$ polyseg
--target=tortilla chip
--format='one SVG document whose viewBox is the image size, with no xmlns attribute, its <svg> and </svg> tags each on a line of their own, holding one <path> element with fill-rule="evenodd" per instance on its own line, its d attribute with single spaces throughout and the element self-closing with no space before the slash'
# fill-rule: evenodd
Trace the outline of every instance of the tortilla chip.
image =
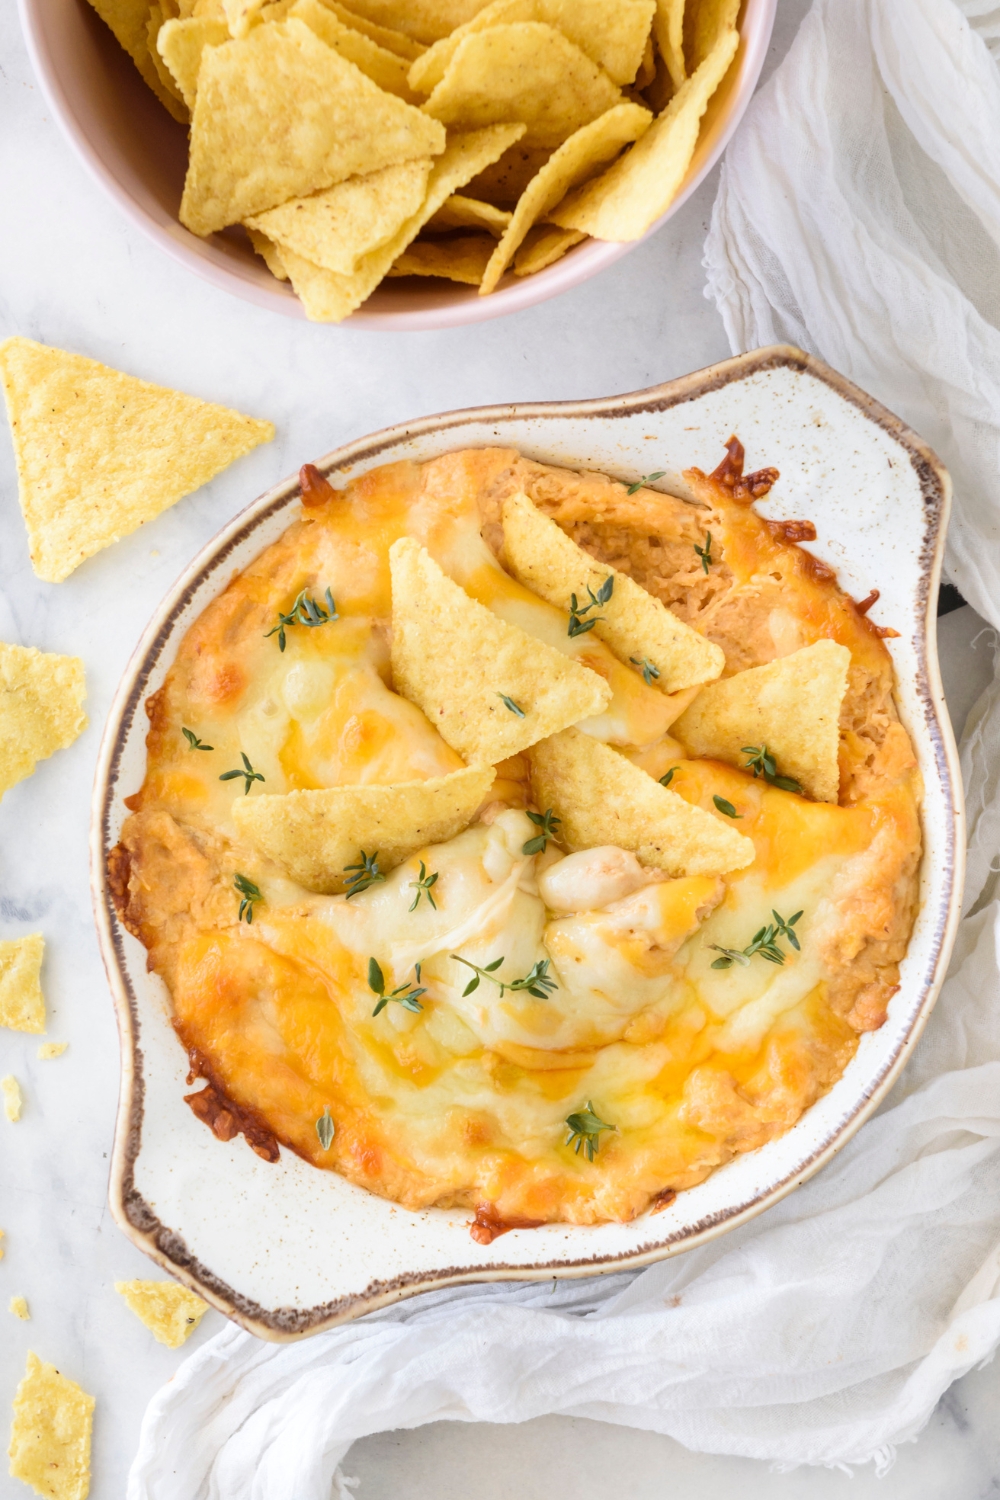
<svg viewBox="0 0 1000 1500">
<path fill-rule="evenodd" d="M 440 153 L 446 144 L 443 128 L 423 113 L 377 87 L 362 72 L 319 39 L 300 19 L 258 26 L 245 37 L 203 53 L 191 133 L 190 158 L 180 211 L 181 222 L 202 237 L 297 197 L 303 197 L 349 178 L 400 162 Z"/>
<path fill-rule="evenodd" d="M 275 436 L 273 425 L 124 374 L 85 357 L 14 336 L 0 345 L 0 368 L 18 470 L 20 500 L 27 528 L 31 561 L 37 576 L 48 582 L 61 582 L 85 559 L 129 533 L 205 483 L 238 458 Z"/>
<path fill-rule="evenodd" d="M 634 82 L 634 88 L 641 93 L 646 90 L 656 77 L 656 61 L 651 35 L 647 40 L 641 63 Z"/>
<path fill-rule="evenodd" d="M 297 0 L 289 11 L 289 15 L 306 23 L 320 39 L 347 60 L 351 62 L 382 89 L 409 102 L 416 102 L 419 97 L 410 87 L 408 81 L 409 64 L 394 53 L 383 48 L 362 33 L 351 28 L 342 21 L 320 0 Z"/>
<path fill-rule="evenodd" d="M 849 649 L 830 640 L 822 640 L 765 665 L 741 672 L 705 687 L 670 730 L 692 756 L 717 759 L 745 769 L 748 759 L 744 747 L 765 746 L 775 761 L 778 774 L 798 781 L 807 795 L 818 801 L 837 803 L 839 787 L 838 749 L 840 712 L 847 685 L 851 654 Z"/>
<path fill-rule="evenodd" d="M 640 138 L 651 125 L 652 115 L 638 104 L 625 102 L 613 107 L 597 119 L 579 129 L 556 150 L 529 185 L 519 201 L 510 223 L 493 254 L 479 290 L 484 296 L 494 290 L 530 229 L 564 198 L 569 191 L 595 174 L 598 169 L 617 155 L 623 147 Z"/>
<path fill-rule="evenodd" d="M 550 150 L 539 148 L 526 148 L 521 145 L 515 145 L 496 162 L 479 174 L 469 185 L 469 196 L 512 210 L 530 182 L 552 154 Z"/>
<path fill-rule="evenodd" d="M 187 110 L 162 83 L 150 52 L 148 27 L 150 12 L 149 0 L 90 0 L 91 5 L 113 33 L 121 46 L 128 53 L 146 84 L 173 116 L 181 122 L 186 122 Z"/>
<path fill-rule="evenodd" d="M 153 3 L 150 7 L 147 22 L 147 47 L 150 58 L 161 86 L 180 112 L 174 116 L 186 124 L 189 118 L 189 113 L 176 82 L 158 51 L 158 35 L 167 18 L 160 3 Z"/>
<path fill-rule="evenodd" d="M 290 280 L 284 266 L 278 246 L 265 235 L 258 231 L 248 227 L 247 232 L 255 253 L 263 258 L 268 268 L 275 277 L 282 281 Z"/>
<path fill-rule="evenodd" d="M 353 274 L 359 261 L 388 242 L 423 205 L 434 158 L 427 157 L 399 164 L 362 177 L 355 177 L 307 198 L 299 198 L 248 220 L 248 228 L 263 234 L 280 249 L 285 248 L 323 268 L 347 277 Z"/>
<path fill-rule="evenodd" d="M 326 894 L 344 891 L 350 877 L 345 868 L 357 860 L 362 849 L 371 855 L 377 851 L 379 867 L 383 874 L 425 846 L 446 841 L 466 828 L 490 791 L 494 777 L 492 767 L 472 768 L 431 779 L 391 785 L 350 785 L 241 799 L 233 803 L 233 817 L 239 834 L 251 842 L 258 852 L 282 865 L 301 886 Z"/>
<path fill-rule="evenodd" d="M 471 19 L 485 4 L 487 0 L 351 0 L 351 9 L 371 22 L 400 31 L 423 44 L 431 44 L 448 35 L 456 28 Z"/>
<path fill-rule="evenodd" d="M 640 862 L 675 876 L 724 874 L 751 864 L 755 853 L 753 842 L 712 814 L 689 804 L 609 746 L 575 729 L 568 729 L 534 746 L 530 753 L 532 789 L 539 808 L 552 809 L 562 821 L 558 834 L 560 844 L 572 851 L 610 845 L 635 852 Z"/>
<path fill-rule="evenodd" d="M 0 1079 L 0 1090 L 3 1096 L 5 1117 L 12 1123 L 20 1120 L 23 1103 L 23 1094 L 18 1080 L 12 1075 L 7 1075 Z"/>
<path fill-rule="evenodd" d="M 517 276 L 532 275 L 555 263 L 573 247 L 587 238 L 581 231 L 561 229 L 555 226 L 541 225 L 530 230 L 515 257 L 514 272 Z"/>
<path fill-rule="evenodd" d="M 208 1309 L 208 1304 L 193 1292 L 176 1282 L 167 1280 L 134 1280 L 114 1283 L 115 1289 L 124 1299 L 130 1308 L 153 1334 L 157 1341 L 172 1349 L 180 1347 L 195 1329 Z"/>
<path fill-rule="evenodd" d="M 683 43 L 685 0 L 656 0 L 656 11 L 653 22 L 653 30 L 658 50 L 665 63 L 674 89 L 679 89 L 687 77 Z"/>
<path fill-rule="evenodd" d="M 604 710 L 612 693 L 601 677 L 546 644 L 498 618 L 445 575 L 431 556 L 411 538 L 400 538 L 390 549 L 392 584 L 392 669 L 396 691 L 417 704 L 449 745 L 474 764 L 495 764 L 562 728 Z"/>
<path fill-rule="evenodd" d="M 683 11 L 683 50 L 687 73 L 692 76 L 701 65 L 713 52 L 725 35 L 735 28 L 742 0 L 693 0 Z"/>
<path fill-rule="evenodd" d="M 427 227 L 432 230 L 459 228 L 485 229 L 499 239 L 510 222 L 512 216 L 510 212 L 497 208 L 493 204 L 459 194 L 452 194 L 430 220 Z"/>
<path fill-rule="evenodd" d="M 553 148 L 618 102 L 621 93 L 606 73 L 554 27 L 526 21 L 467 35 L 456 49 L 443 78 L 422 107 L 427 114 L 449 126 L 467 130 L 495 123 L 521 121 L 527 126 L 524 145 Z"/>
<path fill-rule="evenodd" d="M 503 504 L 504 557 L 518 581 L 558 608 L 569 611 L 573 594 L 586 603 L 588 586 L 596 593 L 610 575 L 614 581 L 611 597 L 591 614 L 597 616 L 594 631 L 625 663 L 634 657 L 647 659 L 660 672 L 655 685 L 667 694 L 717 679 L 725 666 L 724 651 L 681 620 L 631 578 L 605 564 L 599 563 L 573 541 L 522 492 L 509 497 Z"/>
<path fill-rule="evenodd" d="M 30 1314 L 27 1301 L 23 1296 L 14 1296 L 10 1299 L 9 1306 L 9 1311 L 21 1320 L 26 1321 L 30 1320 Z"/>
<path fill-rule="evenodd" d="M 67 1049 L 69 1043 L 61 1043 L 49 1042 L 39 1046 L 37 1050 L 37 1055 L 40 1060 L 51 1060 L 64 1054 Z"/>
<path fill-rule="evenodd" d="M 37 649 L 0 643 L 0 796 L 32 773 L 37 762 L 70 745 L 86 727 L 88 720 L 81 706 L 86 695 L 83 663 L 77 658 L 41 652 Z"/>
<path fill-rule="evenodd" d="M 496 242 L 490 234 L 466 234 L 445 239 L 418 240 L 401 255 L 388 274 L 393 277 L 410 276 L 436 277 L 478 286 L 494 251 Z"/>
<path fill-rule="evenodd" d="M 335 0 L 323 0 L 324 4 L 346 25 L 362 33 L 381 47 L 411 62 L 422 56 L 426 48 L 401 31 L 385 27 L 372 22 Z"/>
<path fill-rule="evenodd" d="M 9 1454 L 11 1475 L 23 1481 L 49 1500 L 85 1500 L 89 1492 L 92 1418 L 95 1400 L 53 1366 L 43 1362 L 30 1350 L 27 1356 L 26 1372 L 15 1392 Z"/>
<path fill-rule="evenodd" d="M 168 20 L 160 29 L 157 38 L 158 53 L 169 70 L 188 109 L 193 111 L 197 90 L 197 82 L 203 50 L 207 47 L 220 45 L 229 39 L 228 27 L 224 21 L 208 18 L 193 17 L 185 20 L 176 19 Z"/>
<path fill-rule="evenodd" d="M 343 276 L 324 269 L 284 248 L 280 257 L 310 320 L 340 322 L 364 302 L 428 221 L 452 194 L 491 161 L 498 159 L 508 147 L 524 133 L 524 125 L 500 125 L 483 131 L 452 135 L 444 152 L 433 164 L 423 205 L 385 245 L 362 259 L 351 276 Z"/>
<path fill-rule="evenodd" d="M 681 187 L 696 147 L 702 118 L 712 96 L 732 62 L 739 44 L 739 33 L 734 30 L 724 34 L 714 52 L 684 84 L 644 136 L 630 151 L 598 178 L 579 189 L 550 215 L 552 221 L 566 228 L 575 228 L 608 241 L 638 240 L 667 209 Z"/>
<path fill-rule="evenodd" d="M 41 934 L 36 933 L 17 939 L 0 941 L 0 1026 L 31 1033 L 45 1033 L 45 1004 L 40 982 L 40 974 L 44 951 L 44 940 Z"/>
</svg>

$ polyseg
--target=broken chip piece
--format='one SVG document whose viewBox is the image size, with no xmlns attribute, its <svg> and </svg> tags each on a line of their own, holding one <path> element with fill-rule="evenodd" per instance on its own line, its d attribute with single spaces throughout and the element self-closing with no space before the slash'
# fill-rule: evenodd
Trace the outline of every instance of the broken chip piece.
<svg viewBox="0 0 1000 1500">
<path fill-rule="evenodd" d="M 639 656 L 651 662 L 657 673 L 655 684 L 668 694 L 713 680 L 721 674 L 725 660 L 723 650 L 674 615 L 631 577 L 593 559 L 522 492 L 506 499 L 502 509 L 505 558 L 518 580 L 554 605 L 569 611 L 574 595 L 583 600 L 613 579 L 613 589 L 595 612 L 594 634 L 605 641 L 624 662 Z"/>
<path fill-rule="evenodd" d="M 15 1392 L 9 1450 L 10 1474 L 28 1484 L 48 1500 L 86 1500 L 90 1484 L 90 1457 L 92 1422 L 95 1400 L 53 1366 L 43 1362 L 29 1350 L 25 1374 Z"/>
<path fill-rule="evenodd" d="M 13 1123 L 20 1120 L 23 1104 L 23 1094 L 18 1080 L 12 1075 L 6 1075 L 0 1079 L 0 1091 L 3 1095 L 4 1111 L 7 1120 Z"/>
<path fill-rule="evenodd" d="M 35 648 L 0 643 L 0 796 L 32 773 L 37 762 L 70 745 L 87 726 L 87 718 L 82 708 L 85 692 L 84 668 L 79 658 L 41 652 Z"/>
<path fill-rule="evenodd" d="M 205 483 L 238 458 L 275 436 L 272 424 L 124 374 L 85 357 L 15 336 L 0 344 L 0 368 L 16 458 L 20 501 L 27 529 L 32 567 L 47 582 L 61 582 L 89 556 L 127 535 Z"/>
<path fill-rule="evenodd" d="M 114 1287 L 135 1314 L 153 1334 L 157 1341 L 172 1349 L 180 1347 L 199 1324 L 209 1305 L 200 1297 L 177 1282 L 166 1280 L 115 1281 Z"/>
<path fill-rule="evenodd" d="M 9 1311 L 22 1321 L 26 1321 L 30 1320 L 30 1314 L 27 1301 L 24 1296 L 14 1296 L 10 1298 L 9 1307 Z"/>
<path fill-rule="evenodd" d="M 427 552 L 413 538 L 403 537 L 389 549 L 392 583 L 392 669 L 396 690 L 418 705 L 447 743 L 471 763 L 493 764 L 580 720 L 600 712 L 610 701 L 611 691 L 601 677 L 546 644 L 498 618 L 445 575 Z"/>
<path fill-rule="evenodd" d="M 837 803 L 839 787 L 838 751 L 840 710 L 847 687 L 851 651 L 831 640 L 821 640 L 786 656 L 713 683 L 704 687 L 670 731 L 694 756 L 716 758 L 745 768 L 748 747 L 766 746 L 781 775 L 797 781 L 813 800 Z"/>
<path fill-rule="evenodd" d="M 321 893 L 343 892 L 349 883 L 346 868 L 363 847 L 376 850 L 380 872 L 384 874 L 420 848 L 452 838 L 467 826 L 487 797 L 494 779 L 493 767 L 471 767 L 429 780 L 390 785 L 349 785 L 240 799 L 233 803 L 232 815 L 238 831 L 262 854 L 282 865 L 299 884 Z"/>
<path fill-rule="evenodd" d="M 19 938 L 0 941 L 0 1026 L 31 1033 L 45 1033 L 45 1003 L 40 981 L 40 973 L 44 952 L 44 940 L 41 934 L 35 933 Z"/>
<path fill-rule="evenodd" d="M 612 748 L 577 730 L 568 729 L 536 744 L 530 752 L 532 785 L 538 806 L 552 808 L 561 820 L 560 840 L 570 851 L 610 845 L 633 851 L 642 864 L 661 869 L 673 876 L 719 875 L 748 866 L 754 859 L 753 842 L 663 786 Z"/>
<path fill-rule="evenodd" d="M 62 1055 L 67 1049 L 68 1043 L 47 1042 L 40 1045 L 37 1050 L 37 1055 L 40 1060 L 52 1060 Z"/>
</svg>

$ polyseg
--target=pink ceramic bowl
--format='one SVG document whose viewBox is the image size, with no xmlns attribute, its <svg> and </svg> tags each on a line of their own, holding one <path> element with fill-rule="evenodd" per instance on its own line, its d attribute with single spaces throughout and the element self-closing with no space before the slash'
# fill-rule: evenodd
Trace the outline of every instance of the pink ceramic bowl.
<svg viewBox="0 0 1000 1500">
<path fill-rule="evenodd" d="M 22 25 L 33 65 L 51 109 L 83 163 L 136 226 L 152 238 L 164 251 L 215 285 L 273 311 L 300 318 L 306 315 L 289 286 L 274 279 L 241 236 L 227 232 L 202 240 L 185 230 L 177 218 L 187 159 L 186 132 L 155 99 L 109 31 L 84 0 L 19 0 Z M 403 280 L 381 286 L 350 320 L 354 326 L 395 331 L 437 329 L 481 321 L 534 305 L 579 284 L 630 251 L 636 242 L 612 243 L 587 240 L 547 270 L 523 279 L 509 275 L 494 294 L 480 298 L 475 288 L 439 281 Z M 763 64 L 774 21 L 776 0 L 744 0 L 740 23 L 742 39 L 737 58 L 709 106 L 693 161 L 675 202 L 649 232 L 653 233 L 688 199 L 720 157 L 749 102 Z"/>
</svg>

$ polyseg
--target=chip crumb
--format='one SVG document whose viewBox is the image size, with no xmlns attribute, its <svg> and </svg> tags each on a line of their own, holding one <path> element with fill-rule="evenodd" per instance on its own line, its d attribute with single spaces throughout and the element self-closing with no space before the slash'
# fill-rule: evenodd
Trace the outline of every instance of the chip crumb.
<svg viewBox="0 0 1000 1500">
<path fill-rule="evenodd" d="M 49 1060 L 61 1056 L 67 1049 L 68 1043 L 47 1042 L 40 1045 L 37 1052 L 38 1058 L 42 1060 Z"/>
<path fill-rule="evenodd" d="M 48 1500 L 86 1500 L 90 1485 L 90 1456 L 92 1423 L 95 1401 L 74 1382 L 29 1350 L 25 1375 L 15 1392 L 9 1454 L 11 1476 L 23 1480 Z"/>
<path fill-rule="evenodd" d="M 9 1311 L 22 1321 L 26 1321 L 30 1320 L 30 1314 L 27 1301 L 24 1296 L 14 1296 L 10 1299 L 9 1306 Z"/>
<path fill-rule="evenodd" d="M 11 1122 L 20 1120 L 23 1102 L 23 1097 L 19 1081 L 12 1075 L 6 1075 L 0 1081 L 0 1090 L 3 1094 L 4 1110 L 7 1119 Z"/>
<path fill-rule="evenodd" d="M 208 1303 L 177 1282 L 165 1280 L 134 1280 L 114 1283 L 115 1289 L 124 1299 L 130 1308 L 160 1342 L 170 1348 L 179 1348 L 195 1329 L 208 1308 Z"/>
<path fill-rule="evenodd" d="M 37 648 L 0 643 L 0 796 L 34 771 L 37 762 L 72 744 L 89 723 L 82 707 L 86 694 L 83 662 L 79 658 L 41 652 Z"/>
<path fill-rule="evenodd" d="M 40 982 L 40 973 L 44 950 L 44 938 L 36 933 L 21 938 L 0 941 L 0 1026 L 32 1033 L 43 1033 L 45 1029 L 45 1004 Z"/>
</svg>

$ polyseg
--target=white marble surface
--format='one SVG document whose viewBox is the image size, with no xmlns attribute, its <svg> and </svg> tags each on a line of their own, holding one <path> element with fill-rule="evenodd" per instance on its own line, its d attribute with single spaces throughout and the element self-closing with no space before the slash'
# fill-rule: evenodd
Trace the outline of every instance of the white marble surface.
<svg viewBox="0 0 1000 1500">
<path fill-rule="evenodd" d="M 87 870 L 87 808 L 99 733 L 110 696 L 151 608 L 198 547 L 247 500 L 296 466 L 345 440 L 407 417 L 482 402 L 583 397 L 631 390 L 704 365 L 729 353 L 721 324 L 702 296 L 701 245 L 715 187 L 711 180 L 663 232 L 597 280 L 558 301 L 511 318 L 452 333 L 388 336 L 295 323 L 227 298 L 181 271 L 130 228 L 80 169 L 49 116 L 28 67 L 11 0 L 0 7 L 0 339 L 13 331 L 83 352 L 123 369 L 275 420 L 279 438 L 146 529 L 93 560 L 62 586 L 41 585 L 28 567 L 9 444 L 0 435 L 0 639 L 81 654 L 87 665 L 91 727 L 71 751 L 59 754 L 6 796 L 0 809 L 0 936 L 44 930 L 50 1038 L 71 1044 L 62 1059 L 39 1062 L 34 1038 L 0 1033 L 0 1070 L 20 1076 L 27 1096 L 23 1119 L 15 1127 L 0 1119 L 0 1227 L 7 1231 L 0 1273 L 0 1425 L 30 1347 L 96 1394 L 93 1500 L 120 1497 L 145 1403 L 184 1357 L 157 1346 L 112 1290 L 113 1280 L 146 1275 L 149 1264 L 121 1237 L 106 1208 L 106 1177 L 118 1079 L 116 1030 L 90 919 Z M 776 1477 L 760 1464 L 688 1453 L 666 1438 L 554 1417 L 519 1428 L 448 1426 L 373 1437 L 356 1446 L 347 1466 L 363 1478 L 359 1500 L 524 1496 L 526 1500 L 589 1500 L 610 1493 L 712 1497 L 738 1484 L 745 1495 L 815 1500 L 844 1491 L 845 1476 L 811 1471 Z M 878 1495 L 921 1500 L 946 1494 L 966 1500 L 1000 1491 L 1000 1440 L 992 1414 L 1000 1397 L 1000 1362 L 952 1388 L 920 1443 L 905 1451 Z M 946 621 L 955 718 L 961 722 L 990 660 L 986 641 L 972 653 L 968 611 Z M 806 0 L 781 0 L 772 61 L 789 42 Z M 33 1319 L 22 1325 L 5 1310 L 16 1293 L 28 1297 Z M 850 1490 L 860 1500 L 878 1483 L 867 1473 Z M 3 1474 L 1 1500 L 28 1492 Z M 200 1342 L 220 1323 L 211 1312 L 192 1342 Z"/>
</svg>

